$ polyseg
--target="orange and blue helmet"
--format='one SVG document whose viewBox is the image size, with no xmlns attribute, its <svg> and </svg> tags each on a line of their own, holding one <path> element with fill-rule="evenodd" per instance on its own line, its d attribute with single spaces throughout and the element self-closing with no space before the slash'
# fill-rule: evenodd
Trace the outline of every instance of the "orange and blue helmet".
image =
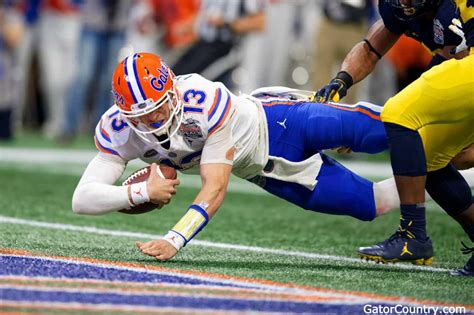
<svg viewBox="0 0 474 315">
<path fill-rule="evenodd" d="M 149 53 L 135 53 L 128 56 L 118 64 L 112 78 L 112 92 L 114 96 L 115 102 L 119 109 L 121 114 L 128 124 L 140 137 L 148 142 L 157 142 L 162 143 L 168 140 L 159 141 L 147 136 L 150 134 L 160 135 L 167 134 L 169 138 L 175 134 L 179 128 L 182 120 L 183 114 L 181 103 L 178 99 L 177 93 L 174 84 L 174 74 L 170 68 L 163 62 L 159 56 Z M 169 117 L 166 121 L 158 122 L 152 126 L 145 126 L 140 123 L 139 117 L 148 114 L 165 105 L 169 105 L 170 113 Z"/>
</svg>

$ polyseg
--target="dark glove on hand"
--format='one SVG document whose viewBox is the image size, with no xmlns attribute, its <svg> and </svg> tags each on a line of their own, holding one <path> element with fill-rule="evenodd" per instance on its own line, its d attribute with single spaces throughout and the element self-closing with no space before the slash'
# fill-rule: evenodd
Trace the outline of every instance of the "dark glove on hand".
<svg viewBox="0 0 474 315">
<path fill-rule="evenodd" d="M 353 80 L 350 74 L 344 71 L 340 71 L 335 78 L 331 80 L 328 84 L 316 92 L 311 99 L 311 101 L 317 101 L 315 102 L 325 103 L 330 101 L 334 101 L 336 102 L 343 98 L 347 94 L 347 90 L 353 85 Z"/>
</svg>

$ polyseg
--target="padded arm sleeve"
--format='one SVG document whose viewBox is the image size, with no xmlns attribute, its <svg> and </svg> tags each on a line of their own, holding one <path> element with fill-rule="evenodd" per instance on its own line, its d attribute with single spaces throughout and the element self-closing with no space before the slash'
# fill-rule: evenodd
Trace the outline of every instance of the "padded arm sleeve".
<svg viewBox="0 0 474 315">
<path fill-rule="evenodd" d="M 79 214 L 96 215 L 100 215 L 130 207 L 128 196 L 127 186 L 114 186 L 115 182 L 119 179 L 126 167 L 127 161 L 118 156 L 99 152 L 91 161 L 84 172 L 82 177 L 75 190 L 72 201 L 72 207 L 74 212 Z"/>
</svg>

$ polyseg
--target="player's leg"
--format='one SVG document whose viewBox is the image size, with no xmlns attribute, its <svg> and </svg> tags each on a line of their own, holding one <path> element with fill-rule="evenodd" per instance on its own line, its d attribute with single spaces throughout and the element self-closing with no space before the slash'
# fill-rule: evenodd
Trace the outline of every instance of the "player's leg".
<svg viewBox="0 0 474 315">
<path fill-rule="evenodd" d="M 468 184 L 461 174 L 451 164 L 441 169 L 428 173 L 426 189 L 435 201 L 452 217 L 460 224 L 472 242 L 474 242 L 474 207 L 471 190 Z M 455 275 L 474 276 L 474 258 L 471 258 L 464 268 L 451 273 Z"/>
<path fill-rule="evenodd" d="M 376 213 L 377 217 L 385 214 L 393 210 L 398 209 L 400 201 L 395 181 L 393 177 L 375 183 L 373 184 L 374 190 L 374 196 L 376 207 Z M 474 188 L 474 169 L 470 170 L 461 170 L 460 173 L 470 188 Z M 426 201 L 434 199 L 425 191 L 425 197 Z"/>
<path fill-rule="evenodd" d="M 307 119 L 306 136 L 309 148 L 313 150 L 330 149 L 338 147 L 346 147 L 350 148 L 355 152 L 377 153 L 386 150 L 388 146 L 385 131 L 382 123 L 380 119 L 380 113 L 381 107 L 363 101 L 353 105 L 337 104 L 332 103 L 328 104 L 310 104 L 306 115 Z"/>
<path fill-rule="evenodd" d="M 431 264 L 433 253 L 431 241 L 428 237 L 426 232 L 425 205 L 426 160 L 423 148 L 423 143 L 418 131 L 409 129 L 403 126 L 392 123 L 384 123 L 390 148 L 391 156 L 391 163 L 400 200 L 400 209 L 401 215 L 399 229 L 387 239 L 374 245 L 357 249 L 361 258 L 382 262 L 412 261 L 418 264 Z"/>
<path fill-rule="evenodd" d="M 380 119 L 380 113 L 381 107 L 376 105 L 365 102 L 360 102 L 352 105 L 329 103 L 330 104 L 311 103 L 302 105 L 302 114 L 299 120 L 305 120 L 305 133 L 307 150 L 314 152 L 318 150 L 329 149 L 340 147 L 347 147 L 356 152 L 377 153 L 384 151 L 388 148 L 385 131 L 382 123 Z"/>
<path fill-rule="evenodd" d="M 430 133 L 426 140 L 433 143 L 423 142 L 419 132 L 423 132 L 422 128 L 426 126 L 426 130 L 432 130 L 432 125 L 441 126 L 451 126 L 443 123 L 449 122 L 462 127 L 464 122 L 472 121 L 472 114 L 474 107 L 474 94 L 472 90 L 474 83 L 474 75 L 471 70 L 474 65 L 474 58 L 466 58 L 466 60 L 446 62 L 432 69 L 388 101 L 383 110 L 381 115 L 385 125 L 390 146 L 392 166 L 397 184 L 401 202 L 402 217 L 412 218 L 420 223 L 418 237 L 425 238 L 424 227 L 424 190 L 426 178 L 426 163 L 429 169 L 433 168 L 433 157 L 440 161 L 436 167 L 443 167 L 459 152 L 459 148 L 466 144 L 471 144 L 465 140 L 472 139 L 471 124 L 464 124 L 464 131 L 454 130 L 447 132 Z M 427 145 L 431 146 L 431 156 L 425 157 Z M 437 154 L 445 154 L 441 159 Z M 446 145 L 450 145 L 450 149 L 446 149 Z M 454 134 L 460 135 L 453 139 Z"/>
<path fill-rule="evenodd" d="M 468 147 L 464 149 L 457 155 L 453 158 L 452 163 L 458 170 L 462 170 L 467 169 L 474 168 L 474 144 L 473 144 Z"/>
<path fill-rule="evenodd" d="M 412 260 L 410 256 L 406 255 L 401 255 L 403 247 L 406 243 L 411 252 L 415 254 L 427 251 L 420 249 L 426 247 L 418 241 L 423 233 L 426 232 L 424 218 L 420 215 L 424 212 L 407 212 L 402 205 L 402 218 L 397 236 L 397 242 L 392 238 L 387 241 L 368 247 L 360 248 L 359 253 L 362 257 L 380 261 Z M 441 168 L 448 163 L 455 153 L 463 148 L 466 144 L 451 141 L 453 137 L 459 137 L 463 139 L 468 143 L 473 140 L 466 136 L 462 136 L 471 131 L 470 124 L 466 123 L 462 124 L 441 125 L 431 125 L 420 129 L 426 155 L 428 171 Z M 462 172 L 467 182 L 460 177 L 464 183 L 458 185 L 454 188 L 448 189 L 447 184 L 441 186 L 436 197 L 432 193 L 432 197 L 446 209 L 451 209 L 448 207 L 454 207 L 454 209 L 465 209 L 465 206 L 462 207 L 456 206 L 456 198 L 462 198 L 456 192 L 460 193 L 464 189 L 464 204 L 470 203 L 470 188 L 474 183 L 474 172 L 467 170 Z M 375 199 L 377 207 L 377 215 L 383 214 L 383 212 L 390 211 L 397 199 L 396 192 L 392 180 L 386 180 L 379 183 L 374 184 Z M 465 220 L 464 224 L 470 225 L 470 221 L 465 218 L 460 218 Z M 449 202 L 440 203 L 440 199 L 445 198 Z M 427 188 L 433 189 L 433 184 L 429 184 Z M 434 176 L 432 172 L 429 172 L 429 178 Z M 443 180 L 443 176 L 440 175 L 436 177 Z M 445 174 L 445 181 L 450 178 Z M 424 198 L 428 199 L 429 195 L 425 195 Z M 443 147 L 444 151 L 438 149 Z"/>
<path fill-rule="evenodd" d="M 467 233 L 471 241 L 471 247 L 469 247 L 462 242 L 463 247 L 461 250 L 463 254 L 471 254 L 470 259 L 466 263 L 463 268 L 454 271 L 449 274 L 456 276 L 474 276 L 474 246 L 472 245 L 474 242 L 474 225 L 472 223 L 474 216 L 474 202 L 467 210 L 457 216 L 456 219 L 458 221 L 462 221 L 464 231 Z M 471 222 L 470 225 L 465 224 L 467 221 Z"/>
<path fill-rule="evenodd" d="M 261 100 L 266 114 L 270 141 L 286 142 L 286 144 L 304 151 L 306 158 L 321 150 L 342 147 L 348 147 L 357 152 L 378 153 L 388 148 L 385 131 L 379 115 L 382 107 L 364 102 L 360 102 L 354 105 L 334 104 L 325 104 L 279 99 L 270 101 Z"/>
<path fill-rule="evenodd" d="M 473 129 L 474 119 L 466 122 L 447 124 L 429 125 L 418 130 L 423 143 L 423 148 L 425 153 L 427 168 L 428 172 L 437 170 L 443 168 L 453 161 L 457 162 L 455 166 L 465 167 L 474 164 L 474 158 L 474 134 Z"/>
<path fill-rule="evenodd" d="M 400 225 L 397 231 L 387 239 L 372 246 L 364 247 L 359 248 L 358 253 L 360 257 L 380 262 L 386 262 L 409 261 L 419 264 L 424 264 L 428 265 L 432 263 L 433 251 L 432 244 L 426 232 L 425 210 L 424 206 L 425 198 L 425 184 L 426 164 L 421 139 L 416 131 L 414 132 L 419 137 L 410 137 L 414 134 L 404 134 L 404 130 L 395 128 L 387 129 L 391 150 L 391 157 L 395 180 L 400 200 L 400 206 L 401 214 Z M 407 146 L 416 148 L 421 145 L 421 150 L 418 148 L 416 152 L 402 152 L 404 142 Z M 419 159 L 417 163 L 406 163 L 414 156 Z M 409 191 L 409 187 L 413 187 L 414 191 Z"/>
<path fill-rule="evenodd" d="M 388 101 L 382 112 L 382 119 L 385 125 L 391 153 L 391 162 L 400 199 L 401 220 L 399 230 L 388 239 L 373 246 L 359 249 L 359 253 L 364 257 L 384 261 L 413 260 L 414 257 L 423 257 L 423 260 L 415 260 L 421 263 L 431 263 L 430 252 L 426 250 L 431 244 L 426 232 L 425 207 L 426 158 L 421 137 L 418 130 L 427 125 L 470 120 L 474 106 L 474 97 L 472 90 L 474 83 L 474 77 L 472 73 L 473 59 L 461 63 L 457 62 L 447 62 L 428 71 L 424 75 Z M 444 148 L 438 146 L 436 152 L 443 152 Z"/>
<path fill-rule="evenodd" d="M 438 125 L 430 125 L 419 130 L 423 140 L 427 163 L 428 171 L 426 189 L 435 201 L 452 217 L 461 225 L 472 242 L 474 242 L 474 207 L 472 203 L 472 197 L 471 188 L 473 180 L 472 178 L 473 172 L 469 170 L 462 171 L 462 175 L 454 166 L 447 163 L 454 158 L 458 162 L 463 160 L 465 164 L 473 163 L 469 159 L 469 149 L 462 150 L 474 141 L 474 134 L 472 130 L 473 121 L 466 121 L 466 122 Z M 474 258 L 471 258 L 463 268 L 451 273 L 455 275 L 474 276 Z M 463 252 L 470 253 L 467 247 Z M 462 151 L 461 155 L 455 154 Z M 443 151 L 438 149 L 443 147 Z"/>
<path fill-rule="evenodd" d="M 251 180 L 267 191 L 304 209 L 318 212 L 336 215 L 346 215 L 351 216 L 360 220 L 368 221 L 373 220 L 376 216 L 376 210 L 374 198 L 373 183 L 352 172 L 336 161 L 322 154 L 323 163 L 316 178 L 317 182 L 313 191 L 298 184 L 266 177 L 261 177 Z"/>
<path fill-rule="evenodd" d="M 400 125 L 412 130 L 417 130 L 427 125 L 436 124 L 447 124 L 456 123 L 473 119 L 474 105 L 474 95 L 472 88 L 474 85 L 474 56 L 470 56 L 459 60 L 453 59 L 446 61 L 424 73 L 421 77 L 412 83 L 396 95 L 387 101 L 383 108 L 381 116 L 384 123 L 392 123 Z"/>
<path fill-rule="evenodd" d="M 316 187 L 312 191 L 300 185 L 270 178 L 256 178 L 255 182 L 271 193 L 308 210 L 332 214 L 349 215 L 362 220 L 372 220 L 376 213 L 373 186 L 371 182 L 355 174 L 332 159 L 322 154 L 323 163 L 316 178 L 317 182 Z M 269 134 L 269 155 L 279 157 L 293 162 L 302 161 L 318 152 L 321 147 L 329 148 L 328 143 L 341 146 L 341 126 L 340 111 L 321 105 L 310 103 L 295 103 L 287 102 L 283 104 L 273 102 L 263 106 L 266 112 Z M 313 128 L 314 135 L 310 137 L 307 130 Z M 308 119 L 309 111 L 313 116 L 313 120 Z M 326 122 L 327 128 L 321 127 Z M 330 138 L 327 142 L 323 142 L 326 138 Z M 379 121 L 379 131 L 381 126 Z M 316 128 L 320 133 L 316 132 Z"/>
</svg>

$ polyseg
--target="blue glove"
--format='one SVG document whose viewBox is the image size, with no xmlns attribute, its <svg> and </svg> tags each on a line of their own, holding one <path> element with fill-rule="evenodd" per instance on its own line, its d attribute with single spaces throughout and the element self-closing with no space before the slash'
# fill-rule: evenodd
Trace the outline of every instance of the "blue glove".
<svg viewBox="0 0 474 315">
<path fill-rule="evenodd" d="M 334 101 L 337 102 L 347 94 L 347 90 L 353 85 L 353 80 L 350 74 L 344 71 L 340 71 L 335 78 L 331 80 L 328 84 L 316 92 L 309 100 L 322 103 L 326 103 L 330 101 Z"/>
</svg>

